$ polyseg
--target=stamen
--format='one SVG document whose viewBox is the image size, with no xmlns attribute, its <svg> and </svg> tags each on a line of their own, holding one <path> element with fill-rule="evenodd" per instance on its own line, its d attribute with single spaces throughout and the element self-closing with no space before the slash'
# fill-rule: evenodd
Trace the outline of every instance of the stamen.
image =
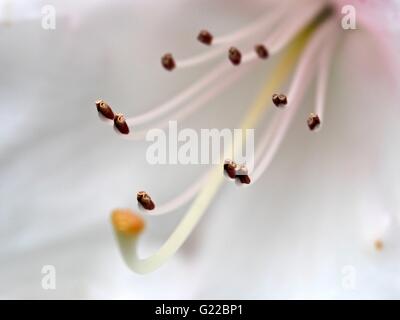
<svg viewBox="0 0 400 320">
<path fill-rule="evenodd" d="M 272 99 L 273 103 L 278 107 L 282 107 L 288 104 L 286 95 L 280 94 L 273 94 Z"/>
<path fill-rule="evenodd" d="M 144 221 L 142 217 L 135 213 L 130 209 L 115 209 L 112 213 L 112 223 L 114 228 L 117 232 L 126 236 L 135 236 L 141 233 L 144 229 L 145 225 Z"/>
<path fill-rule="evenodd" d="M 142 207 L 146 210 L 153 210 L 155 207 L 155 205 L 150 196 L 144 191 L 141 191 L 137 193 L 137 200 Z"/>
<path fill-rule="evenodd" d="M 296 10 L 293 16 L 288 18 L 288 22 L 279 26 L 277 30 L 272 34 L 264 41 L 261 43 L 268 49 L 270 56 L 282 50 L 287 44 L 299 31 L 311 22 L 309 21 L 315 19 L 315 15 L 322 9 L 323 5 L 325 5 L 323 1 L 321 1 L 308 6 L 306 5 L 302 6 L 302 10 L 300 10 L 300 14 Z M 259 58 L 258 54 L 253 50 L 244 54 L 242 59 L 242 63 L 246 63 L 253 60 Z"/>
<path fill-rule="evenodd" d="M 247 37 L 254 33 L 267 30 L 271 28 L 275 24 L 279 21 L 281 21 L 283 15 L 284 15 L 287 5 L 283 5 L 276 9 L 276 12 L 269 12 L 258 21 L 247 26 L 231 34 L 226 35 L 221 37 L 217 37 L 212 40 L 213 47 L 216 45 L 228 43 L 236 43 L 242 39 Z M 176 63 L 177 68 L 182 68 L 193 67 L 207 62 L 218 57 L 226 52 L 226 46 L 219 46 L 209 51 L 187 58 L 188 59 L 177 60 Z M 265 19 L 268 15 L 269 19 Z"/>
<path fill-rule="evenodd" d="M 298 31 L 308 23 L 322 7 L 325 4 L 321 1 L 319 4 L 312 3 L 312 5 L 302 5 L 301 15 L 294 7 L 295 16 L 290 18 L 287 24 L 283 24 L 278 30 L 266 39 L 263 43 L 264 47 L 269 48 L 269 54 L 274 54 L 279 51 L 296 35 Z M 287 5 L 282 5 L 267 21 L 261 21 L 261 20 L 230 35 L 216 38 L 212 40 L 213 45 L 228 43 L 234 43 L 260 30 L 267 30 L 282 19 Z M 209 61 L 218 57 L 225 52 L 226 48 L 222 46 L 214 49 L 214 50 L 207 52 L 182 60 L 176 60 L 176 67 L 179 68 L 193 67 Z M 257 58 L 258 54 L 254 50 L 242 56 L 242 63 L 246 63 Z"/>
<path fill-rule="evenodd" d="M 121 114 L 116 114 L 114 117 L 114 126 L 120 133 L 125 135 L 129 134 L 130 131 L 125 119 L 125 117 Z"/>
<path fill-rule="evenodd" d="M 187 100 L 201 90 L 210 85 L 219 78 L 226 74 L 231 69 L 223 62 L 212 71 L 187 88 L 187 89 L 177 95 L 170 100 L 155 108 L 139 116 L 128 118 L 127 122 L 129 126 L 139 125 L 150 121 L 157 117 L 158 117 L 175 108 L 180 104 Z M 311 7 L 310 11 L 306 10 L 307 14 L 302 15 L 297 19 L 293 19 L 297 22 L 291 26 L 292 32 L 284 34 L 277 45 L 276 45 L 271 42 L 271 47 L 270 54 L 274 53 L 278 51 L 291 40 L 297 31 L 294 27 L 300 27 L 307 23 L 311 19 L 313 14 L 320 8 L 320 4 Z M 250 54 L 246 54 L 242 59 L 242 63 L 247 63 L 254 60 L 258 57 L 253 50 Z M 282 30 L 278 30 L 279 34 L 284 32 Z"/>
<path fill-rule="evenodd" d="M 237 165 L 234 161 L 227 159 L 224 163 L 224 170 L 228 176 L 229 178 L 234 179 L 236 178 L 236 171 Z"/>
<path fill-rule="evenodd" d="M 200 42 L 206 45 L 211 45 L 212 43 L 213 38 L 212 34 L 209 31 L 205 30 L 201 30 L 197 38 L 199 42 Z"/>
<path fill-rule="evenodd" d="M 100 115 L 108 119 L 113 120 L 114 120 L 114 114 L 111 108 L 107 103 L 100 99 L 95 102 L 95 103 L 98 111 Z"/>
<path fill-rule="evenodd" d="M 134 271 L 140 273 L 147 273 L 155 270 L 164 264 L 182 245 L 191 233 L 217 192 L 223 180 L 223 176 L 221 175 L 220 168 L 216 168 L 212 173 L 207 180 L 206 187 L 202 189 L 198 196 L 197 196 L 188 212 L 168 239 L 156 253 L 149 257 L 144 259 L 140 259 L 137 254 L 137 240 L 124 238 L 117 231 L 116 233 L 122 255 L 128 266 Z M 258 96 L 246 117 L 241 126 L 242 129 L 251 128 L 255 127 L 265 109 L 265 99 L 272 94 L 274 88 L 279 87 L 291 70 L 296 60 L 300 50 L 301 50 L 312 29 L 301 33 L 292 44 L 285 55 L 281 59 L 272 74 L 273 76 L 266 83 L 265 87 Z"/>
<path fill-rule="evenodd" d="M 267 48 L 262 44 L 257 44 L 254 49 L 257 54 L 259 58 L 263 59 L 267 59 L 269 55 Z"/>
<path fill-rule="evenodd" d="M 232 64 L 236 66 L 240 64 L 242 56 L 240 51 L 236 48 L 235 47 L 231 47 L 229 50 L 228 54 L 229 60 L 230 60 Z"/>
<path fill-rule="evenodd" d="M 307 124 L 310 130 L 312 131 L 317 128 L 318 128 L 320 124 L 320 120 L 319 116 L 313 113 L 311 113 L 307 120 Z"/>
<path fill-rule="evenodd" d="M 315 65 L 313 62 L 323 40 L 332 36 L 332 31 L 335 26 L 334 21 L 330 20 L 324 23 L 314 34 L 301 57 L 298 65 L 289 91 L 290 103 L 290 109 L 282 115 L 283 120 L 277 117 L 278 125 L 267 129 L 266 137 L 271 137 L 271 133 L 267 130 L 276 129 L 276 133 L 274 131 L 272 140 L 266 152 L 254 171 L 252 177 L 253 183 L 259 179 L 268 167 L 272 160 L 284 137 L 292 119 L 296 112 L 301 99 L 315 70 Z"/>
<path fill-rule="evenodd" d="M 176 65 L 173 57 L 172 54 L 168 53 L 164 55 L 163 55 L 161 59 L 161 62 L 163 66 L 166 70 L 171 71 L 175 68 Z"/>
</svg>

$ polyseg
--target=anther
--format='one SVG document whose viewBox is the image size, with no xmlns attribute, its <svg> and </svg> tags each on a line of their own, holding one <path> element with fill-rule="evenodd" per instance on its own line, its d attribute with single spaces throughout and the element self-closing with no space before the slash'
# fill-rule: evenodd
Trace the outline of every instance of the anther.
<svg viewBox="0 0 400 320">
<path fill-rule="evenodd" d="M 267 59 L 269 55 L 269 53 L 267 49 L 264 45 L 260 44 L 259 44 L 254 47 L 255 51 L 257 54 L 259 58 L 263 59 Z"/>
<path fill-rule="evenodd" d="M 147 210 L 153 210 L 155 207 L 155 205 L 150 196 L 145 191 L 141 191 L 137 193 L 137 200 L 142 207 Z"/>
<path fill-rule="evenodd" d="M 245 165 L 241 165 L 236 168 L 236 178 L 243 184 L 250 184 L 251 181 L 249 176 L 248 175 L 248 170 L 246 166 Z"/>
<path fill-rule="evenodd" d="M 201 30 L 197 37 L 198 41 L 206 45 L 211 45 L 212 43 L 213 37 L 211 33 L 209 31 L 205 30 Z"/>
<path fill-rule="evenodd" d="M 135 213 L 130 209 L 115 209 L 112 213 L 111 219 L 114 227 L 116 231 L 122 233 L 126 235 L 137 235 L 142 232 L 145 226 L 144 221 L 142 217 Z"/>
<path fill-rule="evenodd" d="M 242 57 L 241 53 L 237 48 L 233 47 L 232 46 L 229 50 L 229 54 L 228 55 L 229 59 L 232 63 L 234 65 L 239 65 L 241 62 L 241 57 Z"/>
<path fill-rule="evenodd" d="M 173 54 L 168 53 L 164 55 L 163 55 L 161 59 L 161 62 L 163 66 L 166 70 L 171 71 L 175 68 L 175 61 L 172 55 Z"/>
<path fill-rule="evenodd" d="M 104 117 L 108 119 L 113 120 L 114 118 L 114 114 L 110 106 L 104 101 L 100 99 L 95 102 L 97 109 L 98 112 Z"/>
<path fill-rule="evenodd" d="M 129 134 L 129 128 L 126 122 L 125 117 L 121 114 L 116 114 L 114 118 L 114 127 L 122 134 Z"/>
<path fill-rule="evenodd" d="M 321 122 L 320 123 L 320 119 L 317 114 L 311 113 L 307 120 L 307 122 L 309 129 L 313 131 L 314 129 L 318 128 Z"/>
<path fill-rule="evenodd" d="M 225 171 L 229 178 L 234 179 L 236 178 L 236 172 L 237 164 L 231 160 L 225 160 L 224 165 L 224 171 Z"/>
<path fill-rule="evenodd" d="M 272 99 L 273 103 L 278 107 L 282 107 L 286 105 L 287 105 L 287 97 L 285 95 L 281 94 L 273 94 Z"/>
<path fill-rule="evenodd" d="M 242 184 L 250 184 L 251 182 L 250 177 L 247 175 L 241 175 L 237 177 Z"/>
</svg>

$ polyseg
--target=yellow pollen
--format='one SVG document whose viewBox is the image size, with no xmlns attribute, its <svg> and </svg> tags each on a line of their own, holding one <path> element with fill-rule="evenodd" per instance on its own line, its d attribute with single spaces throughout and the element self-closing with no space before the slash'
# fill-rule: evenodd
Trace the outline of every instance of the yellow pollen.
<svg viewBox="0 0 400 320">
<path fill-rule="evenodd" d="M 374 246 L 377 251 L 382 251 L 384 246 L 384 245 L 383 241 L 378 239 L 378 241 L 377 239 L 374 243 Z"/>
<path fill-rule="evenodd" d="M 130 236 L 140 234 L 143 230 L 145 226 L 145 223 L 142 217 L 135 213 L 130 209 L 115 209 L 112 213 L 112 223 L 116 231 Z"/>
</svg>

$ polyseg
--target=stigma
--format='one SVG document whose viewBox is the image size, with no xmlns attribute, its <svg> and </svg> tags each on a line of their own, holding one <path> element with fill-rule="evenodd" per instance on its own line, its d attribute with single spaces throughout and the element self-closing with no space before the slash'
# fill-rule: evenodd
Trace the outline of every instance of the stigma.
<svg viewBox="0 0 400 320">
<path fill-rule="evenodd" d="M 116 231 L 122 234 L 129 236 L 134 236 L 139 234 L 144 230 L 145 226 L 144 221 L 142 217 L 135 213 L 130 209 L 114 209 L 111 216 L 113 226 Z"/>
</svg>

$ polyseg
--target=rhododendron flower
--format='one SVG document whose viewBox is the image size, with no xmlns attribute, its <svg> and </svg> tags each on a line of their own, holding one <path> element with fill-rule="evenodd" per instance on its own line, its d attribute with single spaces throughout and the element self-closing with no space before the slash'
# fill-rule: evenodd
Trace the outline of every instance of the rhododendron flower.
<svg viewBox="0 0 400 320">
<path fill-rule="evenodd" d="M 398 152 L 394 143 L 398 137 L 398 29 L 392 14 L 399 11 L 397 1 L 313 0 L 291 1 L 175 1 L 167 4 L 148 1 L 91 4 L 81 9 L 74 0 L 68 5 L 53 1 L 65 18 L 53 33 L 28 27 L 33 21 L 13 24 L 6 30 L 13 41 L 0 59 L 11 82 L 2 102 L 14 108 L 3 108 L 0 114 L 12 124 L 1 129 L 12 141 L 2 142 L 4 156 L 1 177 L 7 183 L 1 190 L 1 211 L 6 212 L 1 235 L 8 243 L 2 248 L 4 288 L 3 296 L 173 298 L 351 298 L 396 297 L 400 285 L 397 228 L 399 221 Z M 191 128 L 255 128 L 254 169 L 236 163 L 236 154 L 222 155 L 220 164 L 211 166 L 151 166 L 145 160 L 147 143 L 142 141 L 150 129 L 167 127 L 171 119 Z M 49 263 L 57 268 L 58 290 L 43 292 L 36 280 L 38 270 Z M 127 266 L 136 273 L 150 273 L 144 278 L 131 273 L 119 260 L 106 220 L 110 210 L 118 245 Z M 94 100 L 101 119 L 114 128 L 117 134 L 95 122 L 92 115 Z M 36 54 L 18 56 L 21 41 Z M 237 176 L 239 184 L 249 184 L 245 189 L 231 183 Z"/>
</svg>

